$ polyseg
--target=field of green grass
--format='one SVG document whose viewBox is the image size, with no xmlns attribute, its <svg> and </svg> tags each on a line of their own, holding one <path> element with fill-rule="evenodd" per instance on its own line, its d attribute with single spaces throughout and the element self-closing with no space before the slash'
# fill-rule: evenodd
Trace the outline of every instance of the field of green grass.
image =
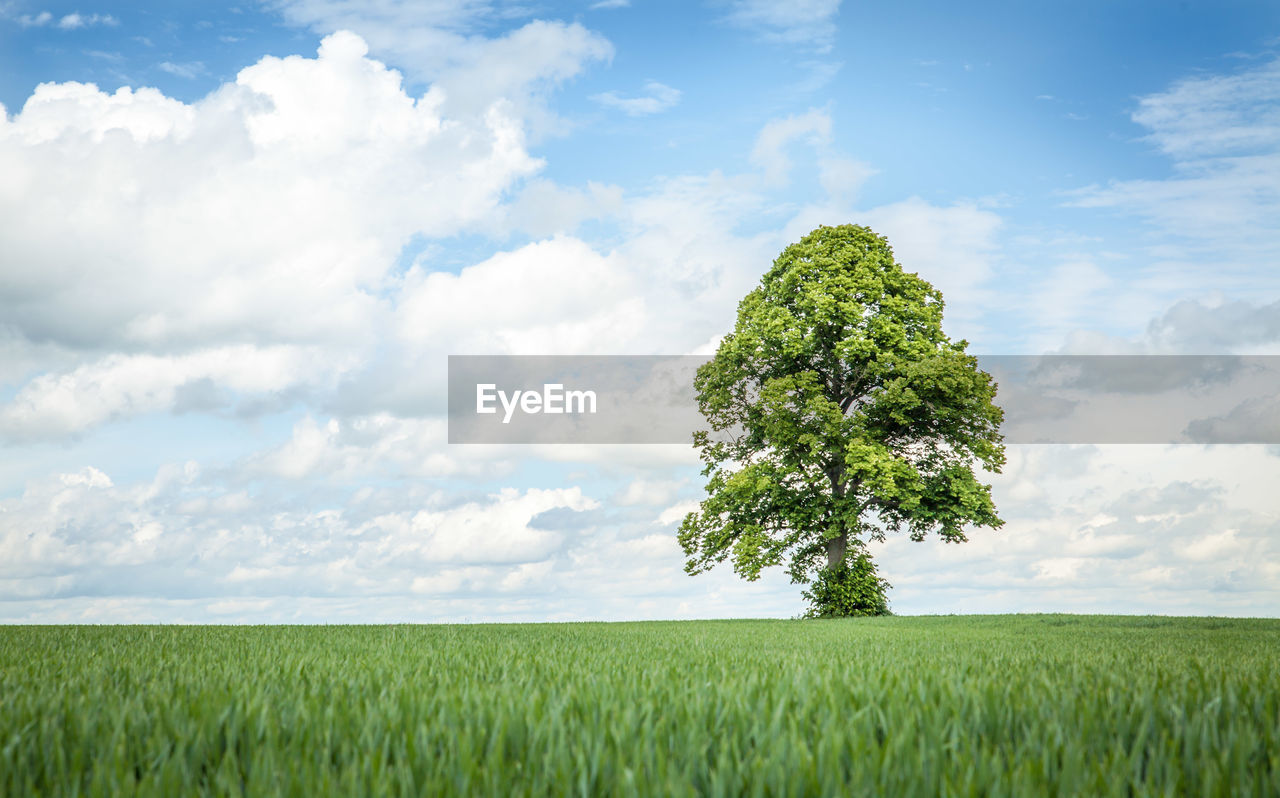
<svg viewBox="0 0 1280 798">
<path fill-rule="evenodd" d="M 806 621 L 739 621 L 457 626 L 208 627 L 0 627 L 0 795 L 504 795 L 865 795 L 920 796 L 1147 795 L 1280 796 L 1280 621 L 1083 616 L 975 616 Z"/>
</svg>

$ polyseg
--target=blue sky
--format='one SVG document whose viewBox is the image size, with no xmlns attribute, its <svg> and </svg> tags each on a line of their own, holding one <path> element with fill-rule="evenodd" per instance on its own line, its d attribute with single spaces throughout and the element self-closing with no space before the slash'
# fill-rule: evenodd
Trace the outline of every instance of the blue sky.
<svg viewBox="0 0 1280 798">
<path fill-rule="evenodd" d="M 1144 133 L 1127 115 L 1134 98 L 1163 89 L 1171 79 L 1207 72 L 1229 72 L 1272 51 L 1280 13 L 1269 3 L 1009 3 L 964 8 L 936 3 L 883 4 L 843 9 L 832 17 L 830 41 L 784 44 L 726 21 L 732 14 L 727 4 L 640 3 L 632 7 L 592 10 L 588 4 L 541 4 L 518 16 L 483 15 L 466 29 L 494 35 L 536 18 L 577 21 L 614 44 L 612 62 L 594 66 L 557 93 L 556 109 L 596 135 L 572 135 L 547 143 L 548 174 L 558 179 L 629 182 L 701 168 L 718 152 L 727 169 L 751 147 L 754 129 L 772 117 L 830 104 L 840 146 L 852 147 L 892 176 L 873 190 L 887 200 L 903 192 L 950 197 L 1007 193 L 1014 189 L 1040 195 L 1065 183 L 1161 175 L 1169 164 L 1131 144 Z M 10 3 L 6 12 L 0 102 L 17 110 L 39 82 L 89 80 L 105 90 L 146 84 L 187 102 L 197 100 L 264 55 L 311 54 L 317 36 L 287 23 L 271 4 L 218 7 L 202 3 L 140 3 L 88 13 L 76 5 Z M 611 117 L 588 98 L 602 92 L 636 93 L 650 80 L 679 86 L 684 101 L 664 114 L 638 119 Z M 642 159 L 611 159 L 608 141 L 616 138 L 635 148 L 650 146 Z M 56 23 L 71 13 L 112 18 L 65 31 Z M 50 12 L 50 24 L 24 27 L 19 19 Z M 412 88 L 422 88 L 426 76 L 407 70 Z"/>
<path fill-rule="evenodd" d="M 778 574 L 748 585 L 727 574 L 683 576 L 673 521 L 701 494 L 696 462 L 685 447 L 449 447 L 442 429 L 444 359 L 448 354 L 701 353 L 731 326 L 734 306 L 782 247 L 820 223 L 862 222 L 887 235 L 902 261 L 945 291 L 949 330 L 985 353 L 1280 353 L 1280 9 L 1271 3 L 909 3 L 774 2 L 522 4 L 477 0 L 286 0 L 221 7 L 193 3 L 69 4 L 0 1 L 0 446 L 0 620 L 452 620 L 795 615 L 799 592 Z M 1008 525 L 960 547 L 890 541 L 877 550 L 901 612 L 1049 610 L 1277 614 L 1280 601 L 1280 514 L 1270 492 L 1280 466 L 1273 448 L 1175 446 L 1011 447 L 1011 467 L 994 482 Z"/>
</svg>

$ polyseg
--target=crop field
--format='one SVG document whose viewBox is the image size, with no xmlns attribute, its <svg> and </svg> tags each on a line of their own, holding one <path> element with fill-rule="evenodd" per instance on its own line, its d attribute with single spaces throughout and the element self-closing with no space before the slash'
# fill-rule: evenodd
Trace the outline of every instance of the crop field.
<svg viewBox="0 0 1280 798">
<path fill-rule="evenodd" d="M 26 795 L 676 795 L 1280 795 L 1280 621 L 1086 616 L 974 616 L 810 621 L 727 621 L 541 625 L 257 627 L 89 626 L 0 627 L 0 795 Z"/>
</svg>

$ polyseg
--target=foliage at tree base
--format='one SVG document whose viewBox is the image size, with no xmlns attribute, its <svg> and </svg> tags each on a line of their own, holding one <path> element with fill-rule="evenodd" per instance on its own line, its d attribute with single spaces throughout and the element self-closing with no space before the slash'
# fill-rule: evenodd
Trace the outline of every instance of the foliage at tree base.
<svg viewBox="0 0 1280 798">
<path fill-rule="evenodd" d="M 819 571 L 810 586 L 802 595 L 811 603 L 804 617 L 813 618 L 864 617 L 890 615 L 886 591 L 892 586 L 885 580 L 880 578 L 875 565 L 869 555 L 863 552 L 833 568 L 825 568 Z"/>
</svg>

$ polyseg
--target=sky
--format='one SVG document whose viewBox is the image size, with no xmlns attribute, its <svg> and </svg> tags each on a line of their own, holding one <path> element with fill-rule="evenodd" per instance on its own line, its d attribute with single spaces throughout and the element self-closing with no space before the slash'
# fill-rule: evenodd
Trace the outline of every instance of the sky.
<svg viewBox="0 0 1280 798">
<path fill-rule="evenodd" d="M 458 622 L 798 616 L 801 591 L 779 571 L 745 583 L 728 568 L 688 577 L 674 530 L 703 494 L 696 452 L 687 445 L 448 445 L 444 371 L 449 354 L 705 354 L 732 326 L 736 306 L 786 245 L 820 224 L 864 223 L 889 239 L 900 262 L 944 292 L 947 331 L 983 354 L 1280 354 L 1280 6 L 1269 2 L 852 3 L 839 0 L 531 3 L 497 0 L 275 0 L 222 7 L 193 2 L 0 3 L 0 622 Z M 1280 616 L 1280 447 L 1259 445 L 1017 445 L 991 483 L 1005 526 L 958 545 L 893 538 L 871 546 L 898 613 L 1054 612 Z"/>
</svg>

